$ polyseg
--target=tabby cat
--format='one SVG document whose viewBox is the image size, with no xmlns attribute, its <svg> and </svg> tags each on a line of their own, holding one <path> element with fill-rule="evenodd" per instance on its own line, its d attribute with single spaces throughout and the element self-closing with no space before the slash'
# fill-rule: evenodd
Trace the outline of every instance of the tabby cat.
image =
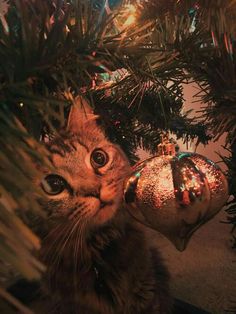
<svg viewBox="0 0 236 314">
<path fill-rule="evenodd" d="M 119 147 L 108 141 L 96 121 L 97 117 L 93 113 L 87 102 L 79 96 L 70 110 L 67 127 L 60 135 L 47 144 L 56 173 L 44 173 L 40 185 L 46 197 L 41 202 L 49 214 L 50 229 L 45 233 L 42 244 L 41 256 L 48 269 L 44 279 L 50 299 L 48 313 L 63 314 L 163 314 L 171 313 L 171 298 L 169 297 L 168 274 L 157 251 L 149 247 L 141 227 L 128 215 L 123 204 L 123 193 L 124 179 L 129 175 L 131 168 L 126 157 Z"/>
</svg>

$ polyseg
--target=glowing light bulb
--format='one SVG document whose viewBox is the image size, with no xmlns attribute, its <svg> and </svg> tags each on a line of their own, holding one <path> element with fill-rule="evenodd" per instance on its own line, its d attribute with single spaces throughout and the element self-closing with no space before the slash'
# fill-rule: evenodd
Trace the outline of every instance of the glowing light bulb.
<svg viewBox="0 0 236 314">
<path fill-rule="evenodd" d="M 126 6 L 126 13 L 128 16 L 125 22 L 124 23 L 124 27 L 130 26 L 131 25 L 135 22 L 136 18 L 135 13 L 136 15 L 136 9 L 134 5 L 130 4 Z"/>
</svg>

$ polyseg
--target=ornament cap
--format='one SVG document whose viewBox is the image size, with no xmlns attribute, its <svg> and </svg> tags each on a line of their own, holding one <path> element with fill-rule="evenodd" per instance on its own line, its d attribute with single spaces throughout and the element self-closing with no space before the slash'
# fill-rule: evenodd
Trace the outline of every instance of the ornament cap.
<svg viewBox="0 0 236 314">
<path fill-rule="evenodd" d="M 157 150 L 158 155 L 161 156 L 166 155 L 171 156 L 175 156 L 176 154 L 176 143 L 173 139 L 169 139 L 169 134 L 167 133 L 161 135 L 161 143 L 158 145 Z"/>
</svg>

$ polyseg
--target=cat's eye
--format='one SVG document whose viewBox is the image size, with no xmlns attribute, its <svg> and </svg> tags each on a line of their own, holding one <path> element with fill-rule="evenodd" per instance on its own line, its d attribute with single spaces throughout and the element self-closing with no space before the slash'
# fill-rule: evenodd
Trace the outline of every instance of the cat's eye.
<svg viewBox="0 0 236 314">
<path fill-rule="evenodd" d="M 92 152 L 90 160 L 92 167 L 96 169 L 96 168 L 100 168 L 106 165 L 108 161 L 108 156 L 103 150 L 99 149 L 96 149 Z"/>
<path fill-rule="evenodd" d="M 42 180 L 41 185 L 44 192 L 50 195 L 56 195 L 61 193 L 66 187 L 67 183 L 64 178 L 58 175 L 54 174 L 49 174 L 51 175 L 48 175 Z"/>
</svg>

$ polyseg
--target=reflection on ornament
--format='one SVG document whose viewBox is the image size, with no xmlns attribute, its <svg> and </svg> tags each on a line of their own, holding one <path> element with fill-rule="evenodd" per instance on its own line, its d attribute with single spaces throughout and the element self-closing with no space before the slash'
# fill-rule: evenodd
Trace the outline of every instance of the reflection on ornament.
<svg viewBox="0 0 236 314">
<path fill-rule="evenodd" d="M 168 238 L 180 251 L 184 250 L 191 236 L 199 227 L 210 219 L 220 210 L 227 200 L 228 196 L 228 187 L 226 179 L 219 167 L 211 161 L 200 155 L 193 153 L 180 153 L 175 156 L 166 155 L 153 157 L 141 163 L 136 166 L 132 175 L 127 181 L 124 196 L 126 202 L 130 213 L 141 222 L 160 232 Z"/>
</svg>

